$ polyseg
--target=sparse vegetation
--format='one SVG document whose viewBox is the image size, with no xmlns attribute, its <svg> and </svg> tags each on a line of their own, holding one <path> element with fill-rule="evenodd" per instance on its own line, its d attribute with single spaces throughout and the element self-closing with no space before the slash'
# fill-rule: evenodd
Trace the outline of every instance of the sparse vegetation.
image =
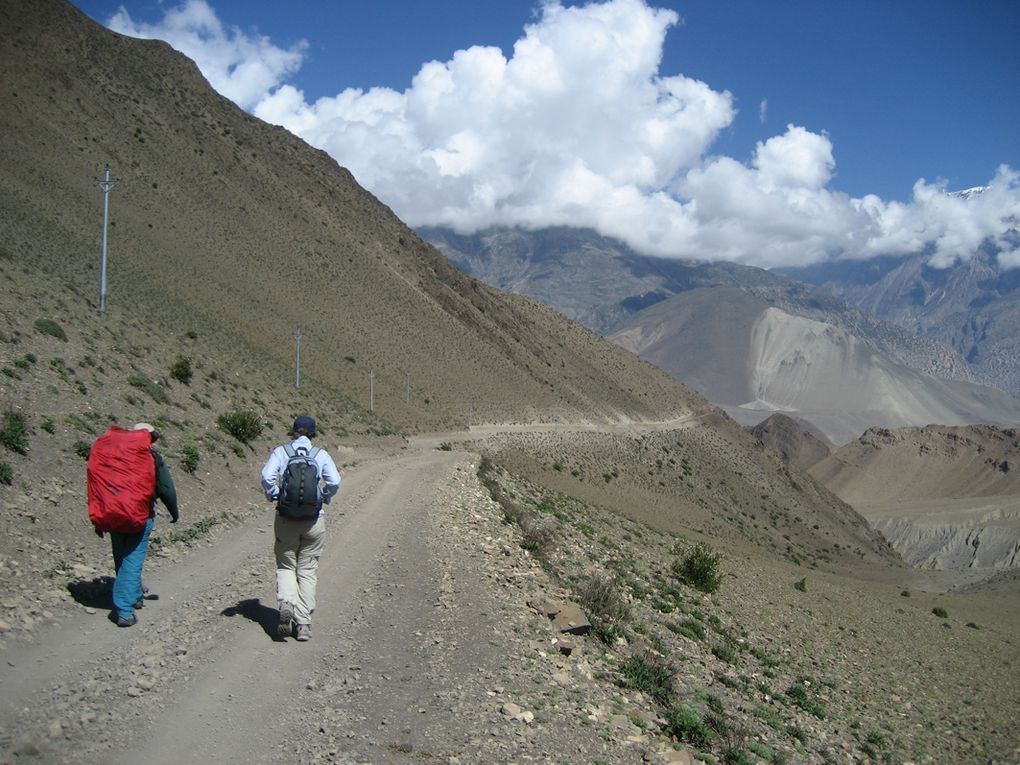
<svg viewBox="0 0 1020 765">
<path fill-rule="evenodd" d="M 715 733 L 705 722 L 700 712 L 695 707 L 683 703 L 675 705 L 668 709 L 665 715 L 666 723 L 663 730 L 669 735 L 680 741 L 702 749 L 709 747 L 715 737 Z"/>
<path fill-rule="evenodd" d="M 0 444 L 12 451 L 25 456 L 28 451 L 28 444 L 27 439 L 28 431 L 27 420 L 24 414 L 9 409 L 3 413 L 2 421 L 0 421 Z"/>
<path fill-rule="evenodd" d="M 936 616 L 940 618 L 944 619 L 948 618 L 948 612 L 944 608 L 939 606 L 932 609 L 932 613 Z"/>
<path fill-rule="evenodd" d="M 182 468 L 188 473 L 193 475 L 196 471 L 199 463 L 200 455 L 199 450 L 194 445 L 185 445 L 181 451 L 181 462 Z"/>
<path fill-rule="evenodd" d="M 25 370 L 29 369 L 32 364 L 36 363 L 37 359 L 35 355 L 31 353 L 27 353 L 24 355 L 14 360 L 14 365 L 20 369 Z"/>
<path fill-rule="evenodd" d="M 263 422 L 257 413 L 249 410 L 235 410 L 221 414 L 217 418 L 217 424 L 220 429 L 232 436 L 240 442 L 247 445 L 263 433 Z"/>
<path fill-rule="evenodd" d="M 45 334 L 53 337 L 65 342 L 67 341 L 67 336 L 63 328 L 54 320 L 46 318 L 40 318 L 35 321 L 34 325 L 36 329 Z"/>
<path fill-rule="evenodd" d="M 6 462 L 0 461 L 0 483 L 7 485 L 12 485 L 13 481 L 13 470 L 10 464 Z"/>
<path fill-rule="evenodd" d="M 580 586 L 576 593 L 579 602 L 587 611 L 602 620 L 614 623 L 623 623 L 630 617 L 630 607 L 622 592 L 622 588 L 619 583 L 602 576 L 593 576 Z"/>
<path fill-rule="evenodd" d="M 826 714 L 823 706 L 817 701 L 813 697 L 810 691 L 813 687 L 813 682 L 808 678 L 801 678 L 787 689 L 786 694 L 787 698 L 797 707 L 811 714 L 820 719 L 824 719 Z"/>
<path fill-rule="evenodd" d="M 801 592 L 807 592 L 806 577 L 796 581 L 792 586 L 797 590 Z"/>
<path fill-rule="evenodd" d="M 163 544 L 172 543 L 182 543 L 189 546 L 208 534 L 213 527 L 223 522 L 224 516 L 202 518 L 187 528 L 172 531 L 165 536 L 154 537 L 149 541 L 153 546 L 158 547 Z"/>
<path fill-rule="evenodd" d="M 681 553 L 672 566 L 672 573 L 681 583 L 708 594 L 716 592 L 720 587 L 722 576 L 720 569 L 721 554 L 712 550 L 707 544 L 699 542 L 687 551 Z"/>
<path fill-rule="evenodd" d="M 672 701 L 674 690 L 671 677 L 672 673 L 669 667 L 662 659 L 651 654 L 639 656 L 632 656 L 621 663 L 620 668 L 622 680 L 626 685 L 647 694 L 662 704 L 668 704 Z"/>
<path fill-rule="evenodd" d="M 170 366 L 169 373 L 171 377 L 185 385 L 190 385 L 193 376 L 193 372 L 190 358 L 181 356 L 177 358 L 175 362 Z"/>
<path fill-rule="evenodd" d="M 160 385 L 141 374 L 136 373 L 129 376 L 127 381 L 130 385 L 139 389 L 146 393 L 155 402 L 161 404 L 167 404 L 171 402 L 166 392 Z"/>
<path fill-rule="evenodd" d="M 91 444 L 87 441 L 77 440 L 73 446 L 74 452 L 84 460 L 88 460 L 91 450 Z"/>
</svg>

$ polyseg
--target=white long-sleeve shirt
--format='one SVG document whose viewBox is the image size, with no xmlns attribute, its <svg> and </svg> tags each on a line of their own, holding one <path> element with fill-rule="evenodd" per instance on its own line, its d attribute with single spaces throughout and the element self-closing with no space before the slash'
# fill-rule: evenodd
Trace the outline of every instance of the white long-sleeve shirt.
<svg viewBox="0 0 1020 765">
<path fill-rule="evenodd" d="M 279 493 L 279 484 L 288 461 L 287 453 L 284 446 L 278 446 L 271 453 L 261 472 L 262 485 L 267 500 L 276 501 Z M 321 489 L 321 498 L 324 504 L 329 504 L 331 498 L 340 489 L 341 477 L 333 459 L 326 450 L 320 448 L 314 456 L 322 484 Z M 300 436 L 291 442 L 291 447 L 296 450 L 302 448 L 311 453 L 313 446 L 309 438 L 305 436 Z"/>
</svg>

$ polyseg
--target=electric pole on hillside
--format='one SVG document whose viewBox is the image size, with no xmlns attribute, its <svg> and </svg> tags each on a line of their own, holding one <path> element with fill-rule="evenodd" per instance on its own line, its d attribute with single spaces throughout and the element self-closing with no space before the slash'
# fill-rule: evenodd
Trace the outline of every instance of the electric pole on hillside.
<svg viewBox="0 0 1020 765">
<path fill-rule="evenodd" d="M 370 371 L 369 376 L 370 398 L 370 402 L 369 411 L 374 413 L 374 383 L 375 375 L 374 371 Z"/>
<path fill-rule="evenodd" d="M 406 373 L 405 386 L 405 403 L 410 405 L 410 381 L 411 377 L 410 373 Z"/>
<path fill-rule="evenodd" d="M 104 177 L 95 181 L 103 190 L 103 223 L 100 280 L 100 304 L 99 309 L 101 314 L 105 312 L 106 294 L 107 241 L 108 219 L 108 202 L 110 189 L 117 184 L 118 180 L 110 178 L 110 169 L 107 164 L 104 169 Z"/>
<path fill-rule="evenodd" d="M 296 343 L 296 356 L 295 379 L 295 387 L 300 389 L 300 363 L 301 359 L 300 352 L 300 347 L 302 334 L 299 327 L 294 334 L 294 336 Z"/>
</svg>

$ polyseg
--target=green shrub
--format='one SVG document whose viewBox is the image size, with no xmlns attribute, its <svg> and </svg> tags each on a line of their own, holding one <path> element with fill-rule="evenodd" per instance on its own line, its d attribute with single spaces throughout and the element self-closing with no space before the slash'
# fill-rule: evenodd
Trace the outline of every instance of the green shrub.
<svg viewBox="0 0 1020 765">
<path fill-rule="evenodd" d="M 713 645 L 711 649 L 712 654 L 722 661 L 732 664 L 736 662 L 736 651 L 733 644 L 727 642 Z"/>
<path fill-rule="evenodd" d="M 623 629 L 619 624 L 606 622 L 601 620 L 594 616 L 589 616 L 589 621 L 592 627 L 591 634 L 598 641 L 607 646 L 612 646 L 616 645 L 618 639 L 626 637 Z"/>
<path fill-rule="evenodd" d="M 620 671 L 625 684 L 650 696 L 663 705 L 671 704 L 674 691 L 671 676 L 671 670 L 662 660 L 652 654 L 648 654 L 644 656 L 633 656 L 624 661 L 620 666 Z"/>
<path fill-rule="evenodd" d="M 68 340 L 65 332 L 61 326 L 53 320 L 49 319 L 37 319 L 34 324 L 36 329 L 46 334 L 65 342 Z"/>
<path fill-rule="evenodd" d="M 189 385 L 193 376 L 193 372 L 190 359 L 182 356 L 177 358 L 177 360 L 170 366 L 169 371 L 170 376 L 185 385 Z"/>
<path fill-rule="evenodd" d="M 259 415 L 252 411 L 236 410 L 219 415 L 217 419 L 218 427 L 242 443 L 247 444 L 262 434 L 263 424 Z"/>
<path fill-rule="evenodd" d="M 170 400 L 165 390 L 156 383 L 145 376 L 137 373 L 130 376 L 127 381 L 130 385 L 139 389 L 147 394 L 157 403 L 164 404 L 168 404 Z"/>
<path fill-rule="evenodd" d="M 706 544 L 700 542 L 675 561 L 672 566 L 672 572 L 681 582 L 702 592 L 709 594 L 716 592 L 721 584 L 722 575 L 719 569 L 719 565 L 722 557 L 720 553 L 715 552 Z"/>
<path fill-rule="evenodd" d="M 194 445 L 187 445 L 181 449 L 181 464 L 184 470 L 190 474 L 195 474 L 200 458 L 199 450 Z"/>
<path fill-rule="evenodd" d="M 727 765 L 755 765 L 756 760 L 750 753 L 736 746 L 729 746 L 722 752 L 722 761 Z"/>
<path fill-rule="evenodd" d="M 73 447 L 76 454 L 84 460 L 88 460 L 91 449 L 91 443 L 80 440 L 75 442 Z"/>
<path fill-rule="evenodd" d="M 613 581 L 601 576 L 593 576 L 587 580 L 576 593 L 577 598 L 586 611 L 605 621 L 616 622 L 626 621 L 630 615 L 629 605 L 621 592 L 622 588 L 618 581 Z"/>
<path fill-rule="evenodd" d="M 709 747 L 716 734 L 704 721 L 700 712 L 692 706 L 685 704 L 679 704 L 670 708 L 665 715 L 666 724 L 663 729 L 667 734 L 682 742 L 688 743 L 700 749 L 704 749 Z"/>
<path fill-rule="evenodd" d="M 936 607 L 932 609 L 932 613 L 936 616 L 944 619 L 948 618 L 948 614 L 946 610 L 942 607 Z"/>
<path fill-rule="evenodd" d="M 13 471 L 11 466 L 6 462 L 0 462 L 0 483 L 7 485 L 11 485 L 13 481 Z"/>
<path fill-rule="evenodd" d="M 793 584 L 793 587 L 799 591 L 803 592 L 807 591 L 806 581 L 806 577 L 798 581 Z"/>
<path fill-rule="evenodd" d="M 694 619 L 686 619 L 678 624 L 666 624 L 671 631 L 684 636 L 693 641 L 703 641 L 706 636 L 704 628 L 701 623 Z"/>
<path fill-rule="evenodd" d="M 821 719 L 825 719 L 825 711 L 823 706 L 811 697 L 808 691 L 808 681 L 803 679 L 787 688 L 786 695 L 795 706 Z"/>
<path fill-rule="evenodd" d="M 8 449 L 22 455 L 27 454 L 28 448 L 27 437 L 28 433 L 27 422 L 25 415 L 8 409 L 3 415 L 2 422 L 0 422 L 0 443 Z"/>
<path fill-rule="evenodd" d="M 51 435 L 55 433 L 55 424 L 53 419 L 49 417 L 45 417 L 40 424 L 40 427 L 45 431 Z"/>
</svg>

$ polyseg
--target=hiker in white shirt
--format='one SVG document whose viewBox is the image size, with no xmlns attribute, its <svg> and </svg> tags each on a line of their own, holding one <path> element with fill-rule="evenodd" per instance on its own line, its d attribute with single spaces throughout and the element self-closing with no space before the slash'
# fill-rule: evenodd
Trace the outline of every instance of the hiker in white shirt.
<svg viewBox="0 0 1020 765">
<path fill-rule="evenodd" d="M 316 435 L 316 420 L 307 416 L 298 416 L 288 434 L 293 440 L 274 449 L 261 471 L 262 486 L 267 499 L 278 504 L 274 525 L 277 589 L 279 613 L 278 636 L 284 638 L 293 635 L 299 642 L 311 639 L 311 618 L 314 611 L 318 563 L 325 541 L 324 504 L 328 504 L 340 487 L 341 477 L 332 457 L 324 450 L 313 446 L 310 439 Z"/>
</svg>

